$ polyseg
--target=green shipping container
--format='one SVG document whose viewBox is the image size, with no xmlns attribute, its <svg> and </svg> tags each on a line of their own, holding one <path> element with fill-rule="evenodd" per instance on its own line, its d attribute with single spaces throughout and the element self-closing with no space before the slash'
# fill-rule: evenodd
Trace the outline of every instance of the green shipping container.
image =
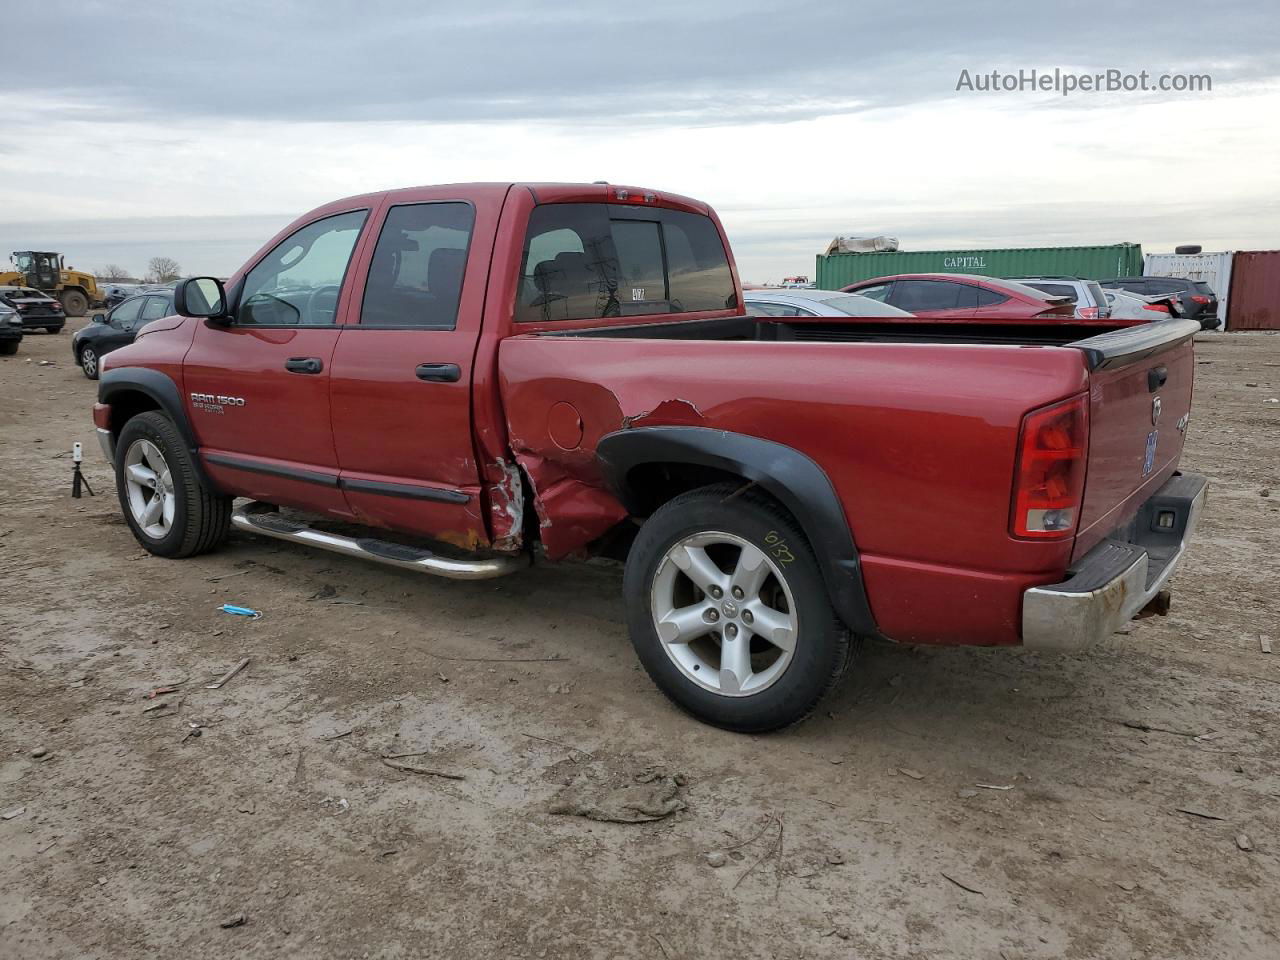
<svg viewBox="0 0 1280 960">
<path fill-rule="evenodd" d="M 835 290 L 856 282 L 883 276 L 912 273 L 959 273 L 1000 277 L 1063 276 L 1096 279 L 1143 275 L 1143 256 L 1140 244 L 1122 243 L 1103 246 L 1076 246 L 971 250 L 850 253 L 817 256 L 816 285 L 819 289 Z"/>
</svg>

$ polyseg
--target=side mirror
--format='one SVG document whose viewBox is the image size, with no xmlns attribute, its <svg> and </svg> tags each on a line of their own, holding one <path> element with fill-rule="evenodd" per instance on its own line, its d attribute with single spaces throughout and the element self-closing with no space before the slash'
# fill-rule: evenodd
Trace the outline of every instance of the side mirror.
<svg viewBox="0 0 1280 960">
<path fill-rule="evenodd" d="M 198 277 L 180 281 L 176 284 L 174 292 L 174 307 L 177 314 L 188 317 L 195 317 L 228 322 L 226 294 L 221 282 L 213 277 Z"/>
<path fill-rule="evenodd" d="M 100 324 L 106 322 L 106 315 L 103 313 L 97 313 L 92 315 L 90 322 Z"/>
</svg>

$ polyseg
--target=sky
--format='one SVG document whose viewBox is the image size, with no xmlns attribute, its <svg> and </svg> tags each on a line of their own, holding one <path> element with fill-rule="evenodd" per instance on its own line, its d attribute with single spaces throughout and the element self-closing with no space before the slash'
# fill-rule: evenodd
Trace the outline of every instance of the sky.
<svg viewBox="0 0 1280 960">
<path fill-rule="evenodd" d="M 228 275 L 295 216 L 338 197 L 385 188 L 475 180 L 612 181 L 690 195 L 713 204 L 724 222 L 744 279 L 761 282 L 814 272 L 814 258 L 835 235 L 894 235 L 907 250 L 1140 242 L 1149 253 L 1197 242 L 1207 250 L 1276 248 L 1280 238 L 1280 16 L 1271 2 L 1053 3 L 935 0 L 797 2 L 702 0 L 553 4 L 538 0 L 487 0 L 485 4 L 230 0 L 221 3 L 43 0 L 41 19 L 76 23 L 77 35 L 101 38 L 63 68 L 47 43 L 8 44 L 0 68 L 7 122 L 0 138 L 0 251 L 52 248 L 82 269 L 118 264 L 140 276 L 150 256 L 172 256 L 188 274 Z M 1132 92 L 956 89 L 962 77 L 1034 71 L 1208 74 L 1212 90 Z"/>
</svg>

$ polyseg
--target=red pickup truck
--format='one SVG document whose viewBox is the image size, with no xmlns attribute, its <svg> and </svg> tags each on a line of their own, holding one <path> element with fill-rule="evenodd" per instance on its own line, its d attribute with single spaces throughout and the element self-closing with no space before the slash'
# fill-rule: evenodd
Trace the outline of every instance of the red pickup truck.
<svg viewBox="0 0 1280 960">
<path fill-rule="evenodd" d="M 235 528 L 444 577 L 481 578 L 513 573 L 539 556 L 551 560 L 593 552 L 624 558 L 627 623 L 637 654 L 661 690 L 697 718 L 735 730 L 769 730 L 803 718 L 845 671 L 855 638 L 1078 650 L 1161 602 L 1205 499 L 1206 480 L 1177 470 L 1192 399 L 1194 323 L 1175 321 L 1101 332 L 1032 320 L 998 329 L 889 319 L 748 317 L 723 228 L 707 204 L 654 190 L 624 186 L 502 183 L 426 187 L 371 194 L 327 204 L 287 226 L 226 283 L 198 277 L 177 285 L 174 316 L 150 323 L 132 344 L 106 358 L 94 417 L 128 523 L 141 545 L 158 556 L 185 557 L 214 548 Z"/>
</svg>

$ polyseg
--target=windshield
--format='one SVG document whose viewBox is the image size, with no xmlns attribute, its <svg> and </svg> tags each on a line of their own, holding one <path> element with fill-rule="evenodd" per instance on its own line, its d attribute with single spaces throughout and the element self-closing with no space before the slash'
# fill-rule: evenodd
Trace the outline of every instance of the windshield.
<svg viewBox="0 0 1280 960">
<path fill-rule="evenodd" d="M 1202 281 L 1194 281 L 1194 285 L 1197 291 L 1208 296 L 1215 296 L 1215 293 L 1211 286 L 1206 282 Z"/>
</svg>

